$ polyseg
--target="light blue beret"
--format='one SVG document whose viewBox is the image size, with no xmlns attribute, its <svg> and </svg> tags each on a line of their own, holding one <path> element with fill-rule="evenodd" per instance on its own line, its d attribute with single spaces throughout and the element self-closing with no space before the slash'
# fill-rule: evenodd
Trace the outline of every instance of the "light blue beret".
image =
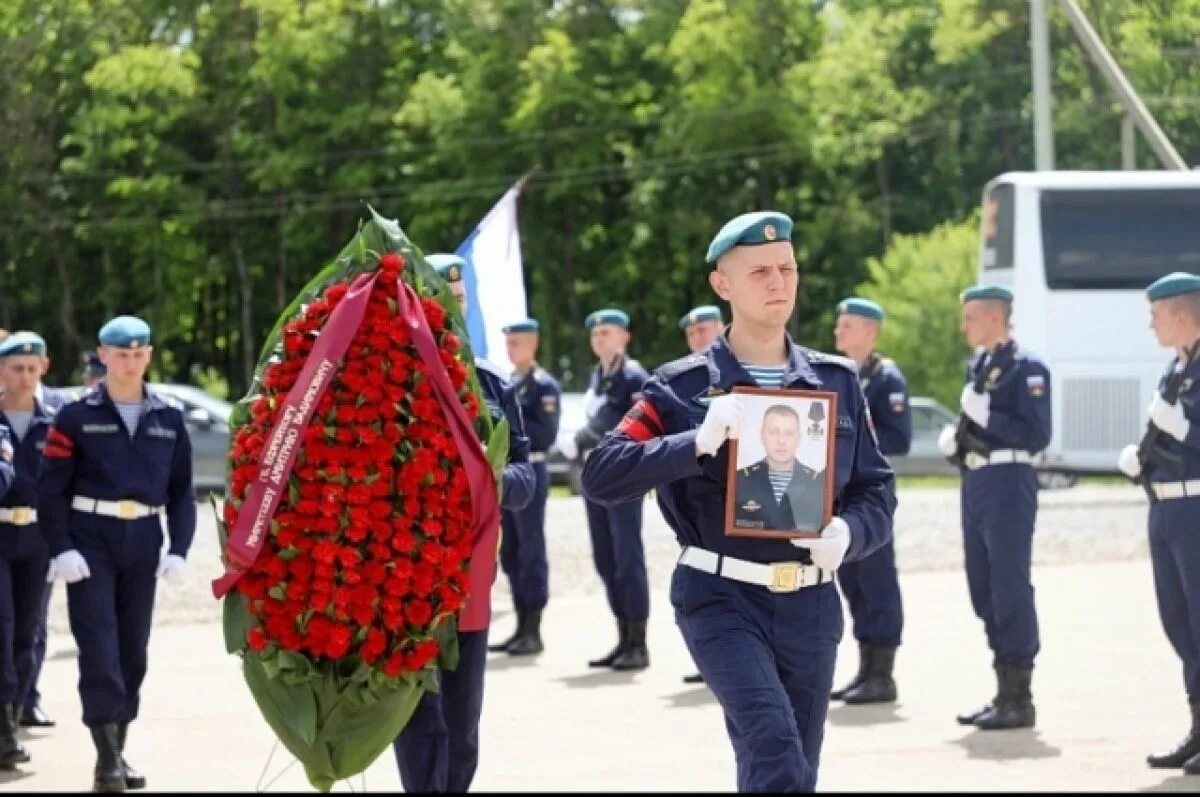
<svg viewBox="0 0 1200 797">
<path fill-rule="evenodd" d="M 1175 272 L 1160 278 L 1151 284 L 1146 290 L 1148 298 L 1152 302 L 1192 292 L 1200 291 L 1200 276 L 1185 272 Z"/>
<path fill-rule="evenodd" d="M 630 318 L 624 311 L 618 309 L 608 308 L 595 311 L 588 315 L 584 322 L 586 329 L 591 330 L 596 324 L 609 324 L 628 329 Z"/>
<path fill-rule="evenodd" d="M 722 321 L 722 317 L 721 310 L 716 306 L 709 305 L 695 307 L 685 315 L 680 318 L 678 323 L 679 329 L 683 330 L 693 324 L 708 321 L 715 321 L 719 323 Z"/>
<path fill-rule="evenodd" d="M 793 222 L 787 215 L 776 211 L 759 211 L 740 215 L 725 224 L 710 244 L 706 257 L 706 263 L 712 263 L 736 246 L 751 246 L 791 240 Z"/>
<path fill-rule="evenodd" d="M 123 348 L 136 348 L 149 345 L 151 334 L 150 326 L 143 319 L 133 316 L 123 315 L 114 318 L 105 324 L 99 331 L 99 341 L 102 345 Z"/>
<path fill-rule="evenodd" d="M 884 308 L 876 302 L 865 298 L 853 297 L 844 300 L 837 305 L 837 315 L 848 314 L 860 316 L 882 322 L 885 316 Z"/>
<path fill-rule="evenodd" d="M 0 343 L 0 357 L 5 357 L 13 355 L 46 355 L 46 345 L 43 339 L 35 333 L 29 332 L 18 332 L 11 335 Z"/>
<path fill-rule="evenodd" d="M 448 282 L 456 282 L 461 281 L 463 272 L 467 264 L 463 258 L 455 254 L 432 254 L 425 257 L 426 262 L 432 267 Z"/>
<path fill-rule="evenodd" d="M 502 328 L 503 334 L 518 333 L 527 333 L 538 332 L 540 327 L 539 323 L 536 319 L 530 318 L 526 318 L 507 325 Z"/>
<path fill-rule="evenodd" d="M 1012 291 L 1005 286 L 988 284 L 979 284 L 968 288 L 963 291 L 960 298 L 962 302 L 977 300 L 998 300 L 1011 303 L 1014 297 Z"/>
</svg>

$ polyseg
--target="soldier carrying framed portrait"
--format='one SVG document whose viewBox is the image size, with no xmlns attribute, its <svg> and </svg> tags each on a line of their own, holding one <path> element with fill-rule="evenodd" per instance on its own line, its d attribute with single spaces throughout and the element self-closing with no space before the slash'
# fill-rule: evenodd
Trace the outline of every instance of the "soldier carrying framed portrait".
<svg viewBox="0 0 1200 797">
<path fill-rule="evenodd" d="M 743 414 L 739 438 L 730 442 L 726 498 L 725 535 L 732 536 L 787 539 L 819 537 L 821 530 L 831 521 L 837 409 L 837 394 L 823 391 L 779 390 L 737 386 L 731 392 L 744 395 Z"/>
</svg>

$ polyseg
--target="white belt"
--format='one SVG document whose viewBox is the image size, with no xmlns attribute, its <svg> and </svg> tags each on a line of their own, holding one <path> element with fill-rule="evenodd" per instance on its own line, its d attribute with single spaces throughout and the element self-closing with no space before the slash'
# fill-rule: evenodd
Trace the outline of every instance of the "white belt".
<svg viewBox="0 0 1200 797">
<path fill-rule="evenodd" d="M 1000 449 L 991 451 L 987 458 L 975 452 L 968 452 L 965 458 L 964 463 L 968 469 L 978 469 L 989 465 L 1013 463 L 1032 463 L 1033 457 L 1031 453 L 1027 451 L 1010 449 Z"/>
<path fill-rule="evenodd" d="M 113 501 L 92 498 L 84 496 L 74 496 L 71 504 L 72 508 L 79 511 L 117 518 L 125 520 L 131 520 L 150 516 L 160 513 L 164 507 L 154 507 L 145 505 L 129 499 Z"/>
<path fill-rule="evenodd" d="M 1161 500 L 1200 496 L 1200 479 L 1178 482 L 1153 483 L 1152 488 L 1157 498 Z"/>
<path fill-rule="evenodd" d="M 793 592 L 803 588 L 829 583 L 834 580 L 834 572 L 798 562 L 779 562 L 767 564 L 752 562 L 718 554 L 698 547 L 685 546 L 682 550 L 678 563 L 729 579 L 765 587 L 774 592 Z"/>
<path fill-rule="evenodd" d="M 546 462 L 546 452 L 531 452 L 528 456 L 528 461 L 532 463 Z"/>
<path fill-rule="evenodd" d="M 8 523 L 13 525 L 22 526 L 31 524 L 37 522 L 37 510 L 31 507 L 15 507 L 11 508 L 0 508 L 0 522 Z"/>
</svg>

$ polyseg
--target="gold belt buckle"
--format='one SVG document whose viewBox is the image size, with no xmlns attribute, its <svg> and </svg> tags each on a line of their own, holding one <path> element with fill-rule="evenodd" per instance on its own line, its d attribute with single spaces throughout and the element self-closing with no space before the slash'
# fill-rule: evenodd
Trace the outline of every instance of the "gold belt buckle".
<svg viewBox="0 0 1200 797">
<path fill-rule="evenodd" d="M 132 520 L 138 518 L 138 507 L 137 502 L 127 499 L 117 501 L 117 515 L 119 519 L 128 520 Z"/>
<path fill-rule="evenodd" d="M 31 511 L 30 507 L 16 507 L 12 509 L 12 524 L 17 525 L 26 525 L 30 523 Z"/>
<path fill-rule="evenodd" d="M 800 564 L 785 562 L 772 564 L 772 582 L 768 587 L 771 592 L 793 592 L 800 588 L 799 577 Z"/>
</svg>

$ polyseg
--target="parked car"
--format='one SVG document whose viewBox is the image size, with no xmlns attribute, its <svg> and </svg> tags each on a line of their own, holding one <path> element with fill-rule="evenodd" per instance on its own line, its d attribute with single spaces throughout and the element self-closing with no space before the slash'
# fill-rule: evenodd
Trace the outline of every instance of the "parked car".
<svg viewBox="0 0 1200 797">
<path fill-rule="evenodd" d="M 957 475 L 959 471 L 938 451 L 937 440 L 942 428 L 957 423 L 957 415 L 931 397 L 913 396 L 910 400 L 912 414 L 913 436 L 909 454 L 890 458 L 893 469 L 901 476 Z M 580 463 L 567 461 L 555 444 L 548 453 L 547 462 L 552 484 L 566 484 L 573 494 L 579 494 Z M 566 436 L 572 437 L 585 423 L 582 393 L 562 393 L 562 415 L 558 435 L 560 441 Z M 1038 478 L 1042 489 L 1064 488 L 1074 486 L 1078 480 L 1077 476 L 1051 470 L 1039 469 Z"/>
<path fill-rule="evenodd" d="M 233 405 L 208 393 L 202 389 L 192 385 L 169 383 L 150 383 L 149 388 L 175 398 L 183 405 L 185 420 L 192 448 L 193 470 L 193 481 L 196 493 L 200 495 L 212 492 L 223 492 L 225 483 L 227 458 L 230 436 L 228 424 Z M 86 389 L 80 386 L 66 390 L 76 392 Z"/>
</svg>

